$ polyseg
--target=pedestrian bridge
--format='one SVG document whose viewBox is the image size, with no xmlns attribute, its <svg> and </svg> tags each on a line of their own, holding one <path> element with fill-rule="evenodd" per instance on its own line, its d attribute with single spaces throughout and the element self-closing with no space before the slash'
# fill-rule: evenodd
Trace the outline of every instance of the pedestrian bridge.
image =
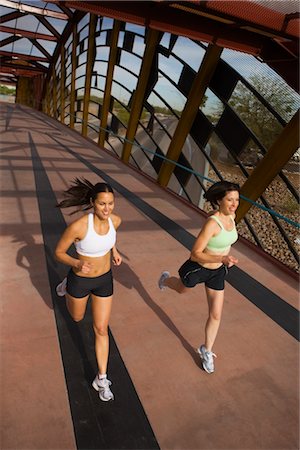
<svg viewBox="0 0 300 450">
<path fill-rule="evenodd" d="M 156 282 L 163 269 L 175 273 L 185 259 L 206 217 L 198 210 L 69 128 L 37 111 L 20 105 L 1 104 L 1 234 L 2 372 L 2 449 L 11 449 L 129 449 L 196 450 L 200 449 L 275 450 L 296 449 L 299 445 L 299 364 L 298 353 L 299 299 L 297 278 L 240 238 L 233 251 L 240 264 L 231 270 L 226 287 L 224 315 L 214 350 L 217 354 L 215 374 L 209 375 L 201 369 L 196 349 L 203 341 L 207 309 L 203 285 L 182 296 L 167 290 L 161 293 Z M 110 324 L 111 344 L 109 372 L 116 401 L 107 404 L 100 401 L 91 384 L 97 370 L 90 308 L 81 324 L 72 323 L 67 313 L 64 299 L 56 296 L 55 287 L 68 271 L 53 259 L 54 248 L 65 226 L 75 217 L 64 214 L 54 205 L 74 177 L 84 177 L 93 182 L 103 180 L 111 184 L 116 194 L 116 211 L 123 221 L 118 233 L 118 246 L 124 264 L 114 269 L 115 285 L 114 305 Z"/>
</svg>

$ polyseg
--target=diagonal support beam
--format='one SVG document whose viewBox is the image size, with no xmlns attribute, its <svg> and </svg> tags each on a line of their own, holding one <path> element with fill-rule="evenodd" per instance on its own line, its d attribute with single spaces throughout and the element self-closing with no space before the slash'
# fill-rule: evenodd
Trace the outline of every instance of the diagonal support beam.
<svg viewBox="0 0 300 450">
<path fill-rule="evenodd" d="M 20 17 L 24 17 L 24 14 L 22 12 L 18 11 L 13 11 L 15 12 L 11 12 L 0 17 L 0 24 L 13 20 L 18 19 Z"/>
<path fill-rule="evenodd" d="M 121 22 L 116 19 L 114 22 L 111 41 L 110 48 L 110 52 L 107 72 L 106 79 L 105 89 L 103 103 L 101 110 L 100 128 L 99 133 L 98 145 L 102 147 L 104 146 L 106 133 L 105 129 L 107 128 L 109 108 L 111 97 L 111 90 L 114 70 L 117 58 L 118 48 L 117 46 Z"/>
<path fill-rule="evenodd" d="M 206 90 L 213 75 L 220 58 L 223 48 L 212 44 L 208 48 L 204 57 L 201 65 L 191 87 L 188 98 L 170 144 L 166 157 L 171 160 L 177 162 L 188 135 L 195 119 L 200 105 L 203 99 Z M 161 167 L 158 177 L 158 183 L 163 186 L 167 186 L 171 176 L 175 168 L 174 164 L 168 162 L 164 162 Z"/>
<path fill-rule="evenodd" d="M 19 37 L 24 37 L 34 39 L 46 40 L 53 41 L 58 41 L 57 37 L 40 33 L 33 32 L 28 30 L 20 29 L 13 28 L 1 25 L 0 26 L 0 32 L 8 33 L 11 34 L 16 35 Z"/>
<path fill-rule="evenodd" d="M 49 63 L 49 62 L 48 58 L 44 57 L 37 56 L 25 54 L 21 53 L 11 52 L 0 50 L 0 56 L 6 56 L 11 59 L 13 57 L 23 60 L 25 59 L 27 61 L 36 61 L 45 62 Z"/>
<path fill-rule="evenodd" d="M 85 138 L 87 135 L 88 124 L 89 104 L 90 100 L 91 80 L 95 59 L 96 53 L 96 46 L 95 37 L 96 27 L 98 16 L 91 14 L 90 17 L 88 43 L 87 58 L 86 69 L 85 90 L 83 102 L 83 117 L 82 130 L 82 134 Z"/>
<path fill-rule="evenodd" d="M 147 37 L 146 46 L 136 89 L 134 94 L 131 108 L 131 112 L 127 129 L 126 138 L 123 148 L 122 158 L 124 162 L 128 162 L 130 157 L 132 147 L 132 143 L 134 139 L 141 114 L 143 106 L 143 101 L 144 99 L 149 77 L 151 72 L 152 63 L 156 53 L 156 49 L 161 35 L 160 31 L 149 29 Z"/>
<path fill-rule="evenodd" d="M 77 25 L 75 22 L 73 25 L 72 35 L 73 37 L 72 45 L 71 62 L 71 82 L 70 103 L 70 128 L 74 129 L 75 119 L 75 99 L 76 95 L 75 88 L 75 81 L 77 64 L 76 63 L 77 61 L 76 52 L 78 41 Z"/>
<path fill-rule="evenodd" d="M 261 196 L 272 181 L 280 171 L 287 163 L 299 147 L 299 109 L 297 112 L 283 130 L 276 141 L 271 147 L 264 157 L 253 171 L 242 187 L 241 192 L 242 195 L 254 201 L 255 201 Z M 236 221 L 239 222 L 246 214 L 252 205 L 247 201 L 242 199 L 237 212 Z"/>
</svg>

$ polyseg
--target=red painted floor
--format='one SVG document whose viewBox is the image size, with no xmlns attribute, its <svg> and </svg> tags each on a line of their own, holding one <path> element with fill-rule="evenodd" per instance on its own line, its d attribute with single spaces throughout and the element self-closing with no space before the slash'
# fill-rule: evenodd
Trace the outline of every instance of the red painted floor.
<svg viewBox="0 0 300 450">
<path fill-rule="evenodd" d="M 123 265 L 115 270 L 115 294 L 111 325 L 111 330 L 157 439 L 162 450 L 230 449 L 245 450 L 299 449 L 299 363 L 298 342 L 227 283 L 224 315 L 214 350 L 217 354 L 215 374 L 209 375 L 199 368 L 195 349 L 202 343 L 207 312 L 204 289 L 201 285 L 183 297 L 171 291 L 159 291 L 156 280 L 165 268 L 175 274 L 179 266 L 188 257 L 189 251 L 125 198 L 116 193 L 116 212 L 124 219 L 118 234 L 118 247 L 123 256 Z M 2 427 L 1 446 L 2 450 L 53 449 L 72 449 L 76 447 L 50 291 L 29 143 L 30 133 L 57 198 L 75 176 L 83 176 L 95 183 L 99 178 L 79 161 L 66 153 L 57 140 L 81 155 L 158 210 L 196 236 L 205 219 L 201 214 L 81 136 L 42 114 L 27 108 L 1 103 L 1 367 Z M 241 240 L 234 246 L 234 253 L 239 259 L 239 267 L 294 307 L 299 307 L 298 283 L 293 277 L 255 252 Z M 67 222 L 74 218 L 64 215 Z"/>
</svg>

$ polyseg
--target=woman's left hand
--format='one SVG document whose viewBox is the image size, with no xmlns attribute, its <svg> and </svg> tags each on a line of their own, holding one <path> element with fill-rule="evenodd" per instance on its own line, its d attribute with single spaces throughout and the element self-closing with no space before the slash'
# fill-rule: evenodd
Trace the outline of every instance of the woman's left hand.
<svg viewBox="0 0 300 450">
<path fill-rule="evenodd" d="M 122 262 L 122 258 L 120 254 L 115 250 L 113 253 L 112 257 L 112 261 L 114 265 L 119 266 Z"/>
</svg>

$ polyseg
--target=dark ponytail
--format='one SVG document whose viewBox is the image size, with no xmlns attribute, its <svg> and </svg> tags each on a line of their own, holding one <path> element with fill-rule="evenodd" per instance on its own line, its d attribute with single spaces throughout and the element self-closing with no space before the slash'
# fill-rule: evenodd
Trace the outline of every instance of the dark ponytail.
<svg viewBox="0 0 300 450">
<path fill-rule="evenodd" d="M 61 208 L 66 208 L 74 206 L 78 206 L 81 207 L 71 213 L 70 215 L 80 211 L 84 211 L 88 210 L 92 208 L 92 202 L 94 202 L 96 198 L 98 193 L 103 192 L 109 192 L 114 194 L 112 187 L 108 184 L 103 182 L 93 185 L 91 182 L 84 178 L 75 178 L 69 188 L 65 191 L 63 193 L 64 200 L 56 204 L 56 207 Z"/>
<path fill-rule="evenodd" d="M 211 203 L 214 207 L 218 205 L 218 201 L 225 197 L 226 193 L 232 191 L 236 191 L 240 192 L 240 187 L 238 184 L 226 181 L 220 181 L 215 183 L 208 189 L 204 195 L 204 198 Z"/>
</svg>

